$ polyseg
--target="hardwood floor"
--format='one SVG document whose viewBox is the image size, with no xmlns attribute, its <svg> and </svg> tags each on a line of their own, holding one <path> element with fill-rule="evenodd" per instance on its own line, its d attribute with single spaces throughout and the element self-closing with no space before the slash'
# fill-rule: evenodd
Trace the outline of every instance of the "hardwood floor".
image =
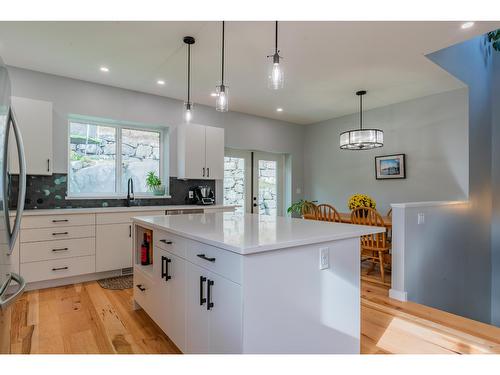
<svg viewBox="0 0 500 375">
<path fill-rule="evenodd" d="M 103 289 L 95 282 L 27 292 L 14 304 L 12 314 L 11 353 L 126 353 L 180 353 L 175 346 L 142 310 L 134 311 L 132 307 L 132 289 L 116 291 Z M 361 303 L 361 352 L 366 354 L 385 353 L 425 354 L 436 353 L 500 353 L 500 329 L 438 310 L 409 302 L 400 302 L 388 298 L 388 286 L 362 280 Z"/>
</svg>

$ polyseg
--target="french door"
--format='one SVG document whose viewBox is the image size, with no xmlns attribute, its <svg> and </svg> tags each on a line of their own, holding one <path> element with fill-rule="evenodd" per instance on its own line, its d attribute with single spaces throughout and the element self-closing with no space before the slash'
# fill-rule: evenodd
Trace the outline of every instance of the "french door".
<svg viewBox="0 0 500 375">
<path fill-rule="evenodd" d="M 239 212 L 255 213 L 272 216 L 283 215 L 284 163 L 284 155 L 257 151 L 248 151 L 242 150 L 226 149 L 225 155 L 224 176 L 224 204 L 235 204 L 240 206 Z"/>
</svg>

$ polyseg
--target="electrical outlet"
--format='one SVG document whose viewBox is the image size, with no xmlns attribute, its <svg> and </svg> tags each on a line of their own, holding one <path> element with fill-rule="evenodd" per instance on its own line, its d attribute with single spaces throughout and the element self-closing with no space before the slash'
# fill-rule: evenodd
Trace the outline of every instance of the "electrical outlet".
<svg viewBox="0 0 500 375">
<path fill-rule="evenodd" d="M 425 222 L 425 217 L 424 213 L 418 213 L 417 220 L 417 224 L 424 224 Z"/>
<path fill-rule="evenodd" d="M 194 192 L 193 191 L 189 191 L 188 194 L 189 199 L 193 199 L 194 197 Z"/>
<path fill-rule="evenodd" d="M 319 269 L 321 270 L 329 268 L 329 248 L 320 248 L 319 251 Z"/>
<path fill-rule="evenodd" d="M 299 187 L 297 187 L 296 190 L 296 194 L 301 194 L 302 193 L 302 189 Z"/>
</svg>

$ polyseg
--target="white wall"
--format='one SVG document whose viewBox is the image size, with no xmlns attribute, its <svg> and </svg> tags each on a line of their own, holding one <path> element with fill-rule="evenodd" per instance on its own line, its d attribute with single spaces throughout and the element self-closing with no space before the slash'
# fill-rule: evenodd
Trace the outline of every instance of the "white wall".
<svg viewBox="0 0 500 375">
<path fill-rule="evenodd" d="M 383 212 L 389 210 L 389 204 L 401 202 L 468 199 L 468 109 L 467 89 L 464 88 L 375 109 L 364 112 L 364 126 L 378 128 L 384 130 L 384 147 L 379 149 L 360 151 L 339 150 L 339 134 L 343 131 L 359 126 L 359 115 L 355 114 L 307 126 L 305 149 L 305 198 L 333 204 L 340 210 L 347 211 L 347 200 L 353 193 L 366 193 L 376 200 L 378 209 Z M 396 154 L 406 153 L 406 180 L 376 180 L 374 156 Z M 369 91 L 364 101 L 370 101 Z"/>
<path fill-rule="evenodd" d="M 175 126 L 182 122 L 182 101 L 88 82 L 12 67 L 8 67 L 12 85 L 12 95 L 49 101 L 53 102 L 54 117 L 54 173 L 67 173 L 67 118 L 69 113 L 158 125 L 171 126 L 170 175 L 176 176 L 176 137 Z M 221 127 L 225 129 L 226 147 L 256 150 L 289 154 L 292 161 L 291 175 L 293 199 L 299 199 L 302 194 L 296 194 L 296 188 L 303 189 L 303 144 L 304 130 L 303 126 L 235 112 L 222 113 L 216 112 L 214 108 L 196 104 L 193 122 L 211 126 Z"/>
</svg>

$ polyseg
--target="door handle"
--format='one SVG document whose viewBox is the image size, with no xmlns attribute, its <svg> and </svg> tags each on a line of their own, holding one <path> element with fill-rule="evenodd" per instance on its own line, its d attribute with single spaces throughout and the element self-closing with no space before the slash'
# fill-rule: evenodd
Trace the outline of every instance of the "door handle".
<svg viewBox="0 0 500 375">
<path fill-rule="evenodd" d="M 216 258 L 213 257 L 211 258 L 205 256 L 207 255 L 203 254 L 197 254 L 197 257 L 201 258 L 210 262 L 215 262 Z"/>
<path fill-rule="evenodd" d="M 171 261 L 172 260 L 164 256 L 162 256 L 161 259 L 162 264 L 161 265 L 161 278 L 165 278 L 166 283 L 172 277 L 169 275 L 168 266 L 168 265 Z"/>
<path fill-rule="evenodd" d="M 207 287 L 207 310 L 211 310 L 212 307 L 213 309 L 214 304 L 211 300 L 211 288 L 214 284 L 214 281 L 212 280 L 208 280 Z"/>
<path fill-rule="evenodd" d="M 200 276 L 200 306 L 201 306 L 207 301 L 206 298 L 203 297 L 203 285 L 205 281 L 206 283 L 206 277 L 202 276 Z"/>
<path fill-rule="evenodd" d="M 55 268 L 52 268 L 52 271 L 66 270 L 70 268 L 67 266 L 63 267 Z"/>
<path fill-rule="evenodd" d="M 144 288 L 142 284 L 137 284 L 136 286 L 139 290 L 143 292 L 147 290 L 146 289 L 145 286 Z"/>
</svg>

